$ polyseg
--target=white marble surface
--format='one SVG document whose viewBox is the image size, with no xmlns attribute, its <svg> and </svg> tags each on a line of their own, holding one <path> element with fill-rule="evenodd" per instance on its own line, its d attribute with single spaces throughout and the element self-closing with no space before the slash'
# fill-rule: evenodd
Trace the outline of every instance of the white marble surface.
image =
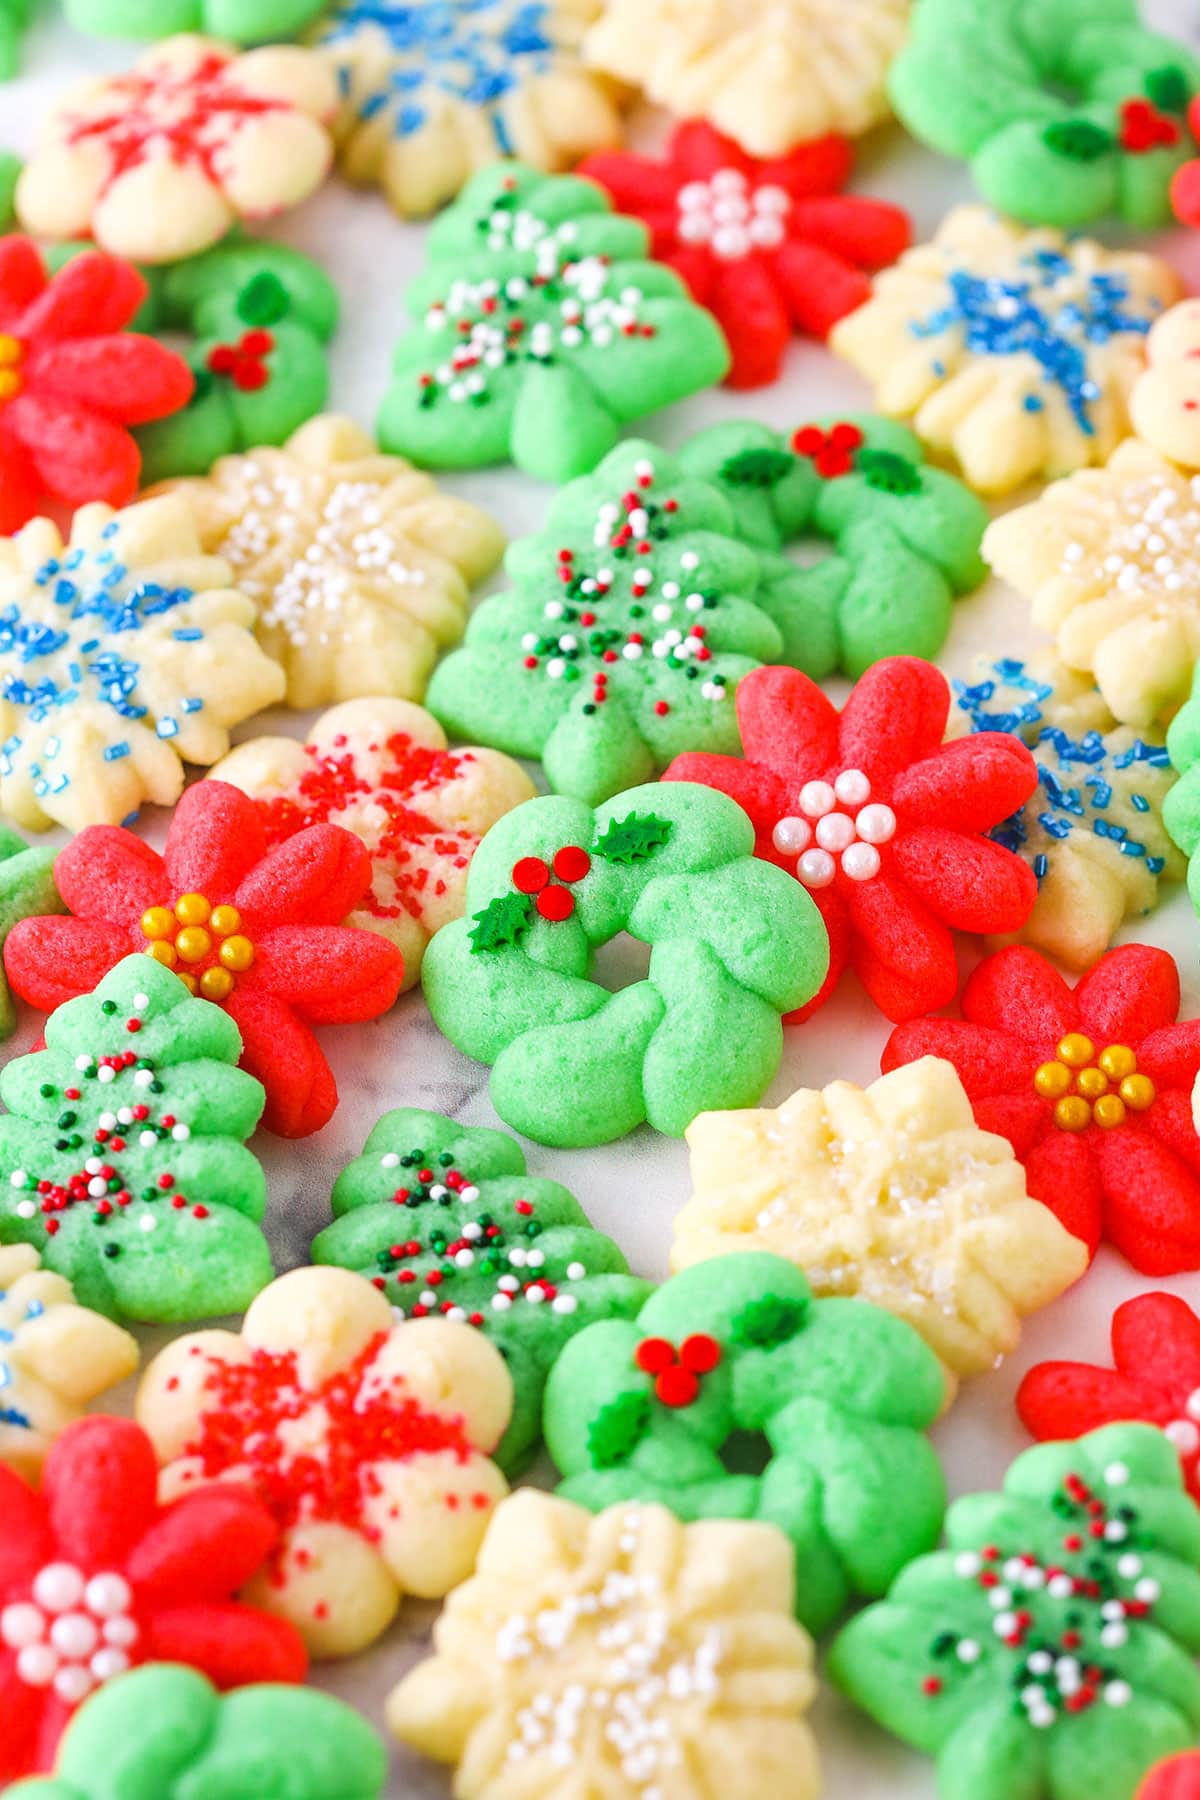
<svg viewBox="0 0 1200 1800">
<path fill-rule="evenodd" d="M 377 1024 L 326 1031 L 323 1038 L 343 1099 L 329 1127 L 297 1147 L 261 1135 L 254 1145 L 267 1167 L 271 1197 L 268 1227 L 280 1269 L 305 1261 L 311 1235 L 328 1222 L 331 1181 L 382 1111 L 401 1104 L 432 1107 L 474 1124 L 496 1124 L 487 1098 L 486 1073 L 440 1039 L 417 992 Z M 387 378 L 390 350 L 402 318 L 399 295 L 422 260 L 422 229 L 398 223 L 379 200 L 336 183 L 272 233 L 320 258 L 341 286 L 346 314 L 335 352 L 335 404 L 369 424 Z M 1025 1441 L 1011 1399 L 1024 1369 L 1050 1354 L 1107 1360 L 1107 1326 L 1114 1306 L 1146 1285 L 1118 1258 L 1104 1251 L 1083 1285 L 1029 1325 L 1018 1355 L 999 1371 L 970 1385 L 935 1435 L 954 1493 L 994 1486 Z M 530 1146 L 531 1168 L 568 1184 L 599 1225 L 620 1240 L 634 1268 L 653 1277 L 664 1274 L 671 1218 L 689 1191 L 684 1146 L 644 1131 L 608 1149 L 553 1152 Z M 778 385 L 756 394 L 711 393 L 646 424 L 647 434 L 669 445 L 719 418 L 756 417 L 784 426 L 803 413 L 864 405 L 864 386 L 821 347 L 797 341 Z M 815 1715 L 831 1800 L 933 1800 L 931 1766 L 893 1742 L 833 1696 L 824 1696 Z M 848 982 L 834 1001 L 807 1026 L 789 1033 L 784 1062 L 768 1098 L 776 1104 L 799 1085 L 821 1085 L 838 1076 L 866 1082 L 875 1076 L 887 1026 Z M 39 110 L 62 85 L 97 69 L 122 67 L 126 50 L 83 40 L 50 17 L 28 37 L 25 76 L 0 92 L 0 143 L 27 146 Z M 952 202 L 969 194 L 963 172 L 889 130 L 863 148 L 860 188 L 908 205 L 920 235 L 929 234 Z M 386 1689 L 424 1650 L 434 1608 L 412 1609 L 369 1656 L 316 1670 L 315 1680 L 378 1719 Z M 943 663 L 962 669 L 976 650 L 1018 654 L 1034 644 L 1023 602 L 996 582 L 959 604 Z M 494 510 L 513 537 L 539 525 L 548 492 L 511 469 L 464 476 L 446 484 Z M 1154 916 L 1123 936 L 1163 944 L 1181 961 L 1187 1015 L 1200 1011 L 1199 928 L 1184 893 L 1178 890 Z M 391 1800 L 446 1800 L 450 1784 L 442 1773 L 396 1752 Z M 1200 24 L 1192 0 L 1150 0 L 1145 9 L 1155 23 L 1200 43 Z M 1200 288 L 1200 235 L 1177 232 L 1162 242 L 1195 288 Z M 277 713 L 253 728 L 304 734 L 306 715 Z M 1166 1285 L 1200 1303 L 1200 1275 Z M 27 1048 L 35 1027 L 27 1019 L 8 1054 Z M 165 819 L 147 818 L 146 833 L 160 843 Z M 964 966 L 977 954 L 964 945 Z"/>
</svg>

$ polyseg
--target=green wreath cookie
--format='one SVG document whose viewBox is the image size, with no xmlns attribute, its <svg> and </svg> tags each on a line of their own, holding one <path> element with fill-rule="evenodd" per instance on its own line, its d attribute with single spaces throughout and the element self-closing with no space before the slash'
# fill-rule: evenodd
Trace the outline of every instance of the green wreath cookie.
<svg viewBox="0 0 1200 1800">
<path fill-rule="evenodd" d="M 735 506 L 710 483 L 689 472 L 679 460 L 646 441 L 631 440 L 612 451 L 592 474 L 571 482 L 552 501 L 543 531 L 512 544 L 504 563 L 515 588 L 485 601 L 470 620 L 464 648 L 445 659 L 434 673 L 425 703 L 455 737 L 542 759 L 551 788 L 595 804 L 659 771 L 685 749 L 733 754 L 741 749 L 733 693 L 743 674 L 785 655 L 785 640 L 803 641 L 810 609 L 804 590 L 806 573 L 775 557 L 774 564 L 739 538 Z"/>
<path fill-rule="evenodd" d="M 1136 0 L 922 0 L 914 6 L 911 39 L 891 67 L 888 86 L 895 110 L 914 135 L 945 154 L 967 158 L 981 193 L 999 209 L 1026 223 L 1073 227 L 1113 211 L 1140 229 L 1161 226 L 1170 219 L 1169 190 L 1173 174 L 1193 153 L 1185 119 L 1189 100 L 1200 85 L 1200 65 L 1182 43 L 1142 28 Z"/>
<path fill-rule="evenodd" d="M 1132 1800 L 1141 1778 L 1157 1760 L 1191 1745 L 1200 1731 L 1200 1675 L 1193 1660 L 1200 1651 L 1200 1513 L 1185 1490 L 1178 1451 L 1160 1430 L 1140 1424 L 1117 1424 L 1074 1440 L 1037 1446 L 1013 1462 L 1001 1493 L 971 1495 L 953 1504 L 946 1519 L 947 1550 L 918 1559 L 901 1573 L 885 1602 L 870 1607 L 844 1628 L 832 1647 L 828 1670 L 838 1686 L 893 1734 L 936 1757 L 941 1800 Z"/>
<path fill-rule="evenodd" d="M 66 16 L 75 29 L 99 36 L 154 40 L 185 32 L 199 32 L 237 44 L 248 45 L 285 39 L 298 32 L 322 11 L 326 0 L 66 0 Z"/>
<path fill-rule="evenodd" d="M 1188 858 L 1187 885 L 1194 908 L 1200 914 L 1200 824 L 1200 670 L 1199 666 L 1194 677 L 1189 698 L 1173 719 L 1167 732 L 1166 745 L 1171 764 L 1180 776 L 1163 799 L 1162 810 L 1163 821 L 1171 839 Z"/>
<path fill-rule="evenodd" d="M 683 782 L 634 788 L 594 810 L 563 796 L 540 797 L 518 807 L 489 830 L 472 860 L 464 918 L 447 925 L 432 939 L 422 968 L 426 998 L 437 1026 L 464 1053 L 493 1067 L 489 1092 L 504 1122 L 539 1142 L 569 1147 L 610 1142 L 644 1122 L 677 1137 L 700 1111 L 754 1105 L 775 1074 L 782 1052 L 781 1015 L 805 1003 L 820 987 L 828 965 L 828 940 L 815 906 L 803 888 L 775 866 L 753 858 L 754 828 L 736 803 L 714 790 Z M 614 994 L 590 977 L 596 951 L 623 931 L 651 946 L 648 977 Z"/>
<path fill-rule="evenodd" d="M 0 230 L 8 231 L 15 219 L 14 196 L 22 165 L 21 160 L 17 155 L 0 150 Z"/>
<path fill-rule="evenodd" d="M 242 1048 L 236 1025 L 220 1007 L 192 997 L 174 974 L 150 958 L 137 954 L 121 961 L 92 993 L 62 1004 L 45 1023 L 45 1050 L 10 1061 L 0 1074 L 0 1097 L 10 1111 L 0 1118 L 0 1243 L 28 1242 L 40 1250 L 43 1266 L 69 1279 L 81 1306 L 141 1321 L 180 1322 L 242 1310 L 272 1276 L 269 1250 L 259 1227 L 267 1199 L 263 1170 L 243 1142 L 257 1125 L 265 1101 L 261 1084 L 235 1066 Z"/>
<path fill-rule="evenodd" d="M 565 1478 L 557 1492 L 597 1512 L 623 1501 L 660 1502 L 686 1521 L 715 1517 L 764 1520 L 781 1528 L 796 1547 L 797 1615 L 813 1632 L 826 1628 L 854 1594 L 882 1595 L 904 1564 L 936 1544 L 946 1503 L 942 1470 L 924 1432 L 936 1420 L 946 1394 L 939 1361 L 910 1326 L 888 1313 L 858 1300 L 814 1300 L 804 1275 L 787 1260 L 761 1251 L 719 1257 L 678 1274 L 652 1295 L 635 1320 L 598 1322 L 570 1341 L 551 1373 L 545 1395 L 544 1430 L 549 1451 Z"/>
<path fill-rule="evenodd" d="M 649 257 L 650 233 L 640 221 L 614 213 L 608 193 L 587 179 L 548 175 L 511 161 L 482 169 L 427 234 L 430 269 L 412 284 L 405 299 L 414 324 L 400 340 L 377 428 L 381 448 L 429 468 L 470 467 L 506 461 L 551 483 L 589 471 L 618 440 L 623 425 L 722 380 L 730 365 L 728 346 L 714 318 L 691 300 L 678 275 Z"/>
<path fill-rule="evenodd" d="M 12 828 L 0 821 L 0 951 L 13 925 L 26 918 L 61 913 L 66 910 L 57 890 L 53 873 L 57 850 L 31 846 Z M 9 1037 L 17 1026 L 16 1011 L 7 980 L 0 965 L 0 1040 Z"/>
<path fill-rule="evenodd" d="M 30 23 L 31 9 L 31 0 L 0 0 L 0 81 L 10 80 L 18 72 L 21 46 L 24 34 Z"/>
<path fill-rule="evenodd" d="M 933 660 L 946 639 L 954 597 L 979 585 L 988 573 L 979 548 L 990 517 L 981 501 L 954 477 L 925 465 L 919 440 L 903 426 L 873 414 L 818 418 L 786 433 L 752 422 L 718 424 L 696 435 L 679 453 L 683 466 L 717 485 L 731 503 L 742 538 L 769 554 L 766 578 L 773 591 L 786 593 L 787 606 L 772 608 L 784 636 L 783 659 L 819 680 L 837 671 L 855 679 L 882 657 L 907 654 Z M 815 536 L 833 541 L 831 555 L 799 570 L 778 553 L 791 541 Z"/>
<path fill-rule="evenodd" d="M 336 1221 L 313 1240 L 312 1261 L 342 1265 L 371 1279 L 401 1315 L 417 1318 L 437 1314 L 478 1327 L 498 1345 L 508 1363 L 515 1390 L 513 1417 L 494 1457 L 507 1471 L 517 1467 L 540 1438 L 542 1393 L 549 1368 L 569 1338 L 598 1320 L 634 1315 L 651 1291 L 651 1284 L 630 1275 L 625 1257 L 612 1240 L 592 1227 L 576 1198 L 556 1182 L 528 1175 L 522 1148 L 504 1132 L 473 1128 L 425 1110 L 400 1109 L 383 1116 L 369 1134 L 363 1153 L 339 1174 L 331 1196 Z"/>
</svg>

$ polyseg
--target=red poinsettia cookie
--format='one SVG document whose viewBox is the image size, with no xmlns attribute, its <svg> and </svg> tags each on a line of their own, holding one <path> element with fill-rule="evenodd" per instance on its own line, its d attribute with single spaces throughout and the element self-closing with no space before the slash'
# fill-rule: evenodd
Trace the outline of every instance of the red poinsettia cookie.
<svg viewBox="0 0 1200 1800">
<path fill-rule="evenodd" d="M 241 1066 L 261 1080 L 268 1096 L 262 1123 L 284 1136 L 303 1136 L 325 1125 L 338 1101 L 333 1075 L 309 1026 L 372 1019 L 392 1005 L 401 985 L 404 961 L 395 946 L 376 933 L 342 925 L 371 889 L 372 865 L 362 841 L 339 825 L 316 824 L 271 848 L 256 804 L 230 784 L 206 779 L 186 791 L 175 810 L 162 856 L 124 827 L 92 826 L 80 833 L 57 859 L 54 876 L 70 915 L 26 918 L 4 943 L 5 967 L 15 993 L 46 1012 L 90 989 L 131 950 L 147 952 L 232 1016 L 244 1040 Z"/>
<path fill-rule="evenodd" d="M 847 965 L 853 968 L 880 1010 L 897 1021 L 946 1005 L 959 985 L 953 932 L 1013 932 L 1025 921 L 1036 899 L 1036 879 L 1027 864 L 983 834 L 1022 805 L 1037 786 L 1037 770 L 1029 750 L 1010 734 L 986 732 L 944 745 L 951 690 L 940 670 L 914 657 L 892 657 L 875 664 L 860 678 L 840 714 L 815 681 L 792 668 L 765 667 L 752 671 L 737 687 L 736 704 L 744 757 L 689 753 L 675 758 L 663 779 L 703 783 L 727 793 L 747 812 L 756 828 L 756 855 L 792 872 L 810 892 L 830 934 L 830 972 L 817 997 L 790 1019 L 803 1019 L 827 998 Z"/>
<path fill-rule="evenodd" d="M 1013 946 L 985 959 L 963 986 L 961 1020 L 926 1018 L 895 1030 L 881 1058 L 884 1071 L 929 1055 L 945 1058 L 958 1070 L 980 1126 L 1008 1138 L 1025 1168 L 1027 1185 L 1093 1253 L 1105 1236 L 1144 1274 L 1162 1275 L 1200 1267 L 1200 1141 L 1193 1122 L 1191 1093 L 1200 1065 L 1200 1019 L 1176 1023 L 1180 1004 L 1179 971 L 1168 952 L 1150 946 L 1126 945 L 1103 955 L 1072 989 L 1048 960 L 1027 946 Z"/>
</svg>

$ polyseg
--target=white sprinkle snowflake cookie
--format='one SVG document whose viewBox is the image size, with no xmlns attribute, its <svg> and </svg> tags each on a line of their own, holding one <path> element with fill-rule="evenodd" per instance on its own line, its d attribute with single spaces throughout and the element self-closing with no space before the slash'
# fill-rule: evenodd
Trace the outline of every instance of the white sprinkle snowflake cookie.
<svg viewBox="0 0 1200 1800">
<path fill-rule="evenodd" d="M 348 916 L 345 924 L 379 931 L 397 944 L 405 960 L 404 990 L 416 985 L 426 944 L 442 925 L 463 915 L 469 864 L 482 836 L 498 820 L 537 791 L 521 766 L 500 751 L 477 747 L 448 749 L 445 733 L 429 713 L 405 700 L 382 697 L 351 700 L 320 717 L 304 743 L 285 737 L 257 737 L 237 746 L 212 773 L 256 799 L 271 842 L 318 823 L 338 824 L 361 837 L 372 857 L 373 885 L 364 906 Z"/>
<path fill-rule="evenodd" d="M 1054 477 L 1105 460 L 1130 431 L 1129 396 L 1145 365 L 1147 335 L 1160 314 L 1180 293 L 1180 278 L 1163 260 L 1141 252 L 1110 252 L 1092 240 L 1013 225 L 980 206 L 962 206 L 951 211 L 932 241 L 907 251 L 895 266 L 876 277 L 871 300 L 835 325 L 829 344 L 873 383 L 878 409 L 908 420 L 933 451 L 958 463 L 966 480 L 981 493 L 1002 495 L 1031 479 Z"/>
<path fill-rule="evenodd" d="M 284 697 L 284 672 L 254 643 L 252 601 L 233 587 L 227 563 L 203 554 L 185 502 L 169 495 L 117 511 L 97 504 L 79 510 L 67 543 L 49 519 L 36 519 L 12 538 L 0 539 L 0 808 L 21 825 L 38 831 L 57 823 L 77 832 L 89 824 L 120 824 L 145 801 L 172 806 L 183 788 L 183 761 L 210 765 L 229 749 L 229 728 Z"/>
<path fill-rule="evenodd" d="M 454 1794 L 464 1800 L 684 1800 L 815 1800 L 819 1787 L 816 1748 L 804 1716 L 816 1695 L 811 1641 L 793 1617 L 794 1557 L 786 1536 L 771 1525 L 726 1519 L 685 1525 L 658 1505 L 620 1505 L 596 1516 L 568 1502 L 525 1488 L 498 1508 L 478 1556 L 477 1574 L 454 1592 L 434 1629 L 435 1654 L 406 1677 L 387 1700 L 388 1725 L 402 1741 L 455 1768 Z"/>
<path fill-rule="evenodd" d="M 1187 697 L 1200 647 L 1200 475 L 1190 475 L 1136 439 L 1120 444 L 1103 469 L 1084 470 L 1045 489 L 1038 499 L 994 521 L 984 537 L 983 552 L 996 574 L 1030 599 L 1033 623 L 1055 635 L 1058 655 L 1067 666 L 1092 676 L 1114 718 L 1139 730 L 1170 718 Z"/>
<path fill-rule="evenodd" d="M 314 41 L 336 71 L 344 100 L 338 126 L 341 168 L 350 180 L 380 185 L 397 212 L 406 217 L 428 213 L 455 196 L 478 169 L 509 155 L 550 173 L 570 167 L 590 152 L 619 142 L 620 120 L 607 82 L 584 67 L 578 49 L 584 31 L 600 12 L 599 0 L 449 0 L 449 4 L 400 0 L 341 0 L 318 27 Z"/>
<path fill-rule="evenodd" d="M 188 502 L 205 549 L 229 562 L 240 587 L 258 606 L 257 636 L 265 651 L 286 669 L 288 704 L 299 709 L 381 693 L 420 700 L 439 652 L 458 642 L 466 623 L 469 586 L 491 573 L 505 545 L 499 525 L 480 508 L 439 490 L 431 478 L 401 458 L 378 453 L 371 437 L 347 418 L 327 414 L 309 421 L 280 449 L 262 448 L 218 460 L 208 478 L 168 484 L 160 491 L 179 493 Z"/>
<path fill-rule="evenodd" d="M 337 105 L 334 71 L 314 52 L 294 46 L 270 46 L 239 54 L 231 45 L 183 34 L 158 43 L 123 74 L 91 80 L 66 95 L 46 118 L 17 185 L 16 208 L 24 228 L 49 240 L 91 237 L 111 253 L 144 263 L 174 262 L 215 245 L 239 221 L 266 217 L 297 204 L 321 185 L 332 160 L 332 141 L 326 127 Z"/>
<path fill-rule="evenodd" d="M 687 1129 L 694 1195 L 674 1219 L 673 1270 L 728 1253 L 762 1248 L 802 1267 L 817 1295 L 864 1298 L 908 1320 L 955 1375 L 983 1374 L 1017 1344 L 1021 1318 L 1050 1303 L 1085 1271 L 1088 1253 L 1041 1202 L 1028 1199 L 1023 1169 L 1006 1140 L 975 1126 L 971 1104 L 953 1067 L 941 1058 L 927 1057 L 880 1078 L 865 1090 L 840 1080 L 821 1090 L 800 1089 L 777 1109 L 704 1113 Z"/>
<path fill-rule="evenodd" d="M 585 42 L 586 55 L 597 68 L 644 89 L 648 97 L 682 118 L 703 117 L 754 155 L 772 158 L 828 131 L 857 136 L 888 115 L 885 74 L 906 36 L 909 0 L 654 0 L 611 0 Z"/>
</svg>

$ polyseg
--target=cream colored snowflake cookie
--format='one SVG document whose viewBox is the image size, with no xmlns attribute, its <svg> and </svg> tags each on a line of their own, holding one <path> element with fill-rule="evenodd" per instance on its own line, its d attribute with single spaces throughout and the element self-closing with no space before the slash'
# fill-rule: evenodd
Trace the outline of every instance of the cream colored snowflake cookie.
<svg viewBox="0 0 1200 1800">
<path fill-rule="evenodd" d="M 122 74 L 90 80 L 67 94 L 45 119 L 17 185 L 15 203 L 22 226 L 35 235 L 55 240 L 93 237 L 103 249 L 141 263 L 175 262 L 216 244 L 239 221 L 262 218 L 296 205 L 322 184 L 332 160 L 332 141 L 327 126 L 338 104 L 335 73 L 315 51 L 279 45 L 238 53 L 230 44 L 182 34 L 157 43 Z"/>
<path fill-rule="evenodd" d="M 76 1303 L 70 1282 L 41 1267 L 37 1249 L 23 1243 L 0 1247 L 0 1459 L 34 1483 L 53 1439 L 104 1391 L 127 1378 L 136 1368 L 140 1357 L 136 1340 L 112 1321 Z"/>
<path fill-rule="evenodd" d="M 497 522 L 480 509 L 439 489 L 431 478 L 401 458 L 378 453 L 370 436 L 347 418 L 328 415 L 309 420 L 281 449 L 262 448 L 218 460 L 209 477 L 164 485 L 187 500 L 205 549 L 224 558 L 258 609 L 258 641 L 286 670 L 288 704 L 301 709 L 383 692 L 419 700 L 440 651 L 460 640 L 466 622 L 469 587 L 495 569 L 505 545 Z"/>
<path fill-rule="evenodd" d="M 1038 499 L 994 521 L 984 536 L 984 554 L 995 572 L 1029 598 L 1034 623 L 1054 635 L 1059 656 L 1071 668 L 1091 676 L 1115 719 L 1139 729 L 1168 720 L 1187 697 L 1200 648 L 1200 477 L 1181 470 L 1147 445 L 1131 439 L 1119 446 L 1103 469 L 1082 471 L 1045 489 Z"/>
<path fill-rule="evenodd" d="M 344 100 L 337 129 L 342 171 L 353 181 L 379 185 L 402 217 L 426 214 L 454 197 L 477 170 L 508 155 L 551 173 L 571 167 L 589 152 L 618 143 L 622 131 L 609 84 L 583 65 L 579 49 L 584 31 L 602 9 L 597 0 L 448 0 L 376 0 L 370 5 L 340 0 L 319 25 L 314 40 L 336 71 Z"/>
<path fill-rule="evenodd" d="M 1180 293 L 1180 279 L 1164 260 L 1138 251 L 1110 252 L 1092 240 L 1009 223 L 980 205 L 954 208 L 931 242 L 913 248 L 875 279 L 872 298 L 833 327 L 829 343 L 874 384 L 878 409 L 911 422 L 930 448 L 959 465 L 967 481 L 983 494 L 1003 494 L 1034 478 L 1051 478 L 1105 460 L 1130 430 L 1129 395 L 1145 366 L 1146 336 L 1160 314 Z"/>
<path fill-rule="evenodd" d="M 773 1525 L 712 1520 L 686 1526 L 658 1505 L 620 1505 L 595 1516 L 577 1505 L 525 1488 L 497 1509 L 480 1552 L 476 1575 L 453 1593 L 434 1629 L 435 1655 L 402 1680 L 387 1702 L 387 1721 L 397 1737 L 441 1762 L 456 1765 L 453 1790 L 458 1800 L 769 1800 L 813 1800 L 819 1787 L 815 1745 L 803 1717 L 816 1695 L 811 1642 L 793 1617 L 794 1559 L 789 1541 Z"/>
<path fill-rule="evenodd" d="M 425 709 L 403 700 L 384 697 L 352 700 L 322 715 L 304 742 L 282 737 L 254 738 L 236 747 L 212 773 L 248 793 L 257 803 L 272 844 L 312 825 L 328 822 L 351 830 L 365 843 L 373 861 L 373 882 L 365 904 L 344 922 L 377 931 L 396 942 L 405 960 L 404 990 L 416 985 L 426 944 L 442 925 L 463 915 L 469 864 L 482 836 L 501 817 L 535 795 L 535 787 L 520 765 L 500 751 L 478 747 L 449 749 L 443 729 Z"/>
<path fill-rule="evenodd" d="M 882 1077 L 865 1090 L 840 1080 L 821 1090 L 800 1089 L 779 1108 L 703 1114 L 687 1129 L 694 1195 L 676 1217 L 671 1266 L 675 1270 L 733 1251 L 764 1248 L 801 1266 L 818 1296 L 861 1296 L 909 1320 L 955 1376 L 981 1374 L 1017 1345 L 1021 1318 L 1048 1304 L 1085 1271 L 1087 1248 L 1067 1233 L 1047 1207 L 1027 1196 L 1023 1170 L 1006 1139 L 977 1129 L 965 1090 L 950 1062 L 928 1057 Z"/>
<path fill-rule="evenodd" d="M 1147 367 L 1133 388 L 1129 406 L 1136 435 L 1176 463 L 1191 469 L 1200 468 L 1200 299 L 1192 298 L 1179 302 L 1160 317 L 1150 333 L 1147 344 Z"/>
<path fill-rule="evenodd" d="M 801 142 L 832 132 L 858 136 L 888 114 L 885 73 L 907 35 L 908 0 L 611 0 L 585 41 L 586 56 L 597 67 L 644 90 L 649 97 L 682 118 L 705 118 L 755 156 L 778 157 Z"/>
<path fill-rule="evenodd" d="M 188 507 L 179 497 L 161 497 L 115 511 L 99 503 L 78 510 L 67 542 L 49 519 L 35 519 L 12 538 L 0 538 L 0 811 L 29 829 L 121 823 L 145 801 L 172 806 L 183 788 L 183 761 L 211 765 L 229 749 L 229 728 L 284 697 L 284 671 L 261 651 L 252 636 L 256 608 L 233 584 L 228 563 L 203 554 Z"/>
<path fill-rule="evenodd" d="M 955 680 L 948 735 L 956 738 L 975 731 L 1008 731 L 1020 737 L 1032 750 L 1039 773 L 1039 787 L 1019 811 L 992 829 L 989 836 L 1030 863 L 1038 880 L 1038 898 L 1027 922 L 1013 938 L 991 940 L 994 945 L 1016 941 L 1032 944 L 1075 970 L 1085 970 L 1105 951 L 1125 919 L 1148 912 L 1157 903 L 1160 881 L 1182 880 L 1187 861 L 1174 845 L 1163 822 L 1162 803 L 1175 781 L 1162 730 L 1119 725 L 1090 677 L 1068 669 L 1053 657 L 1024 661 L 983 657 L 976 660 L 971 681 Z"/>
<path fill-rule="evenodd" d="M 504 1360 L 488 1339 L 470 1327 L 433 1317 L 396 1322 L 388 1302 L 367 1280 L 339 1267 L 297 1269 L 273 1282 L 251 1303 L 240 1333 L 210 1329 L 176 1339 L 152 1362 L 140 1384 L 135 1411 L 164 1464 L 159 1491 L 165 1501 L 209 1479 L 246 1483 L 273 1513 L 282 1531 L 278 1550 L 245 1592 L 246 1599 L 293 1621 L 315 1657 L 350 1655 L 373 1641 L 393 1620 L 404 1594 L 439 1598 L 470 1573 L 490 1515 L 507 1486 L 488 1454 L 508 1426 L 513 1387 Z"/>
</svg>

